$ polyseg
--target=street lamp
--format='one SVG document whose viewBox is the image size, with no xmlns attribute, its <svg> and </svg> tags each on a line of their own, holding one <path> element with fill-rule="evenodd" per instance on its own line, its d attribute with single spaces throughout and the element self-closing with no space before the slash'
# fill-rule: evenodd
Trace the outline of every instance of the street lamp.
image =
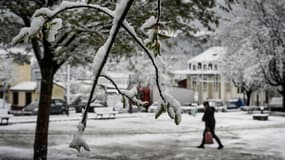
<svg viewBox="0 0 285 160">
<path fill-rule="evenodd" d="M 7 83 L 6 82 L 2 82 L 3 90 L 3 95 L 2 108 L 5 108 L 5 103 L 6 91 L 6 87 Z"/>
</svg>

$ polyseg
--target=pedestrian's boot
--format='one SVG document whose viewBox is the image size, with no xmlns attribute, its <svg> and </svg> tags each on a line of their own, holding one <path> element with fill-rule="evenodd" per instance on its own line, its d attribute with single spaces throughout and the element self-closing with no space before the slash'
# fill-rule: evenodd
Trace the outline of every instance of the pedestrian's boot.
<svg viewBox="0 0 285 160">
<path fill-rule="evenodd" d="M 200 145 L 198 146 L 197 147 L 197 148 L 204 149 L 204 145 Z"/>
<path fill-rule="evenodd" d="M 222 145 L 219 145 L 218 149 L 220 150 L 224 148 L 225 147 L 221 144 Z"/>
</svg>

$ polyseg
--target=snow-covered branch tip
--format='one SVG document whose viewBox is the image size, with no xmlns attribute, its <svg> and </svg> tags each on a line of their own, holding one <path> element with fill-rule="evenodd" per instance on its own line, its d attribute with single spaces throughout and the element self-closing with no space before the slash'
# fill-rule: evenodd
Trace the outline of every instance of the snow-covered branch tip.
<svg viewBox="0 0 285 160">
<path fill-rule="evenodd" d="M 166 99 L 166 102 L 161 104 L 157 109 L 155 113 L 155 118 L 157 119 L 162 113 L 167 112 L 170 118 L 174 119 L 175 124 L 178 125 L 179 125 L 182 119 L 181 116 L 181 110 L 180 106 L 181 106 L 179 102 L 170 94 L 168 90 L 166 90 L 163 94 Z"/>
<path fill-rule="evenodd" d="M 81 149 L 81 147 L 85 149 L 86 151 L 90 151 L 90 148 L 86 142 L 83 138 L 82 136 L 84 129 L 84 124 L 83 124 L 80 122 L 77 126 L 77 131 L 73 137 L 73 139 L 69 146 L 71 148 L 73 148 L 76 149 L 79 153 Z"/>
</svg>

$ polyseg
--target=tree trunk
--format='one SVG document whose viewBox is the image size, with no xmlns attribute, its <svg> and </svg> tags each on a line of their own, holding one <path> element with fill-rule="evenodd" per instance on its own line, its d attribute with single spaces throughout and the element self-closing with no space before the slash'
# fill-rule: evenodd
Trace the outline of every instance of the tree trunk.
<svg viewBox="0 0 285 160">
<path fill-rule="evenodd" d="M 53 84 L 53 80 L 54 74 L 52 67 L 44 67 L 46 68 L 41 67 L 42 76 L 39 102 L 39 108 L 38 112 L 36 129 L 34 145 L 34 160 L 47 160 L 48 142 L 48 137 L 49 117 L 49 113 L 51 102 Z"/>
<path fill-rule="evenodd" d="M 285 112 L 285 92 L 283 92 L 282 98 L 283 102 L 282 103 L 283 107 L 282 111 Z"/>
<path fill-rule="evenodd" d="M 253 92 L 250 91 L 246 91 L 246 95 L 247 99 L 246 104 L 248 107 L 250 105 L 251 93 Z"/>
</svg>

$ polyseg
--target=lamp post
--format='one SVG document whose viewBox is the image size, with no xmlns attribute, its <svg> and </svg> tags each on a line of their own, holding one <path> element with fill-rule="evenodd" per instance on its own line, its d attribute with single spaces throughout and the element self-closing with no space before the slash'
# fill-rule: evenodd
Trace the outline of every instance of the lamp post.
<svg viewBox="0 0 285 160">
<path fill-rule="evenodd" d="M 3 95 L 2 108 L 5 108 L 5 104 L 6 90 L 6 84 L 7 86 L 6 82 L 2 82 L 3 90 Z"/>
<path fill-rule="evenodd" d="M 69 106 L 70 102 L 70 64 L 68 64 L 67 67 L 67 103 Z"/>
</svg>

